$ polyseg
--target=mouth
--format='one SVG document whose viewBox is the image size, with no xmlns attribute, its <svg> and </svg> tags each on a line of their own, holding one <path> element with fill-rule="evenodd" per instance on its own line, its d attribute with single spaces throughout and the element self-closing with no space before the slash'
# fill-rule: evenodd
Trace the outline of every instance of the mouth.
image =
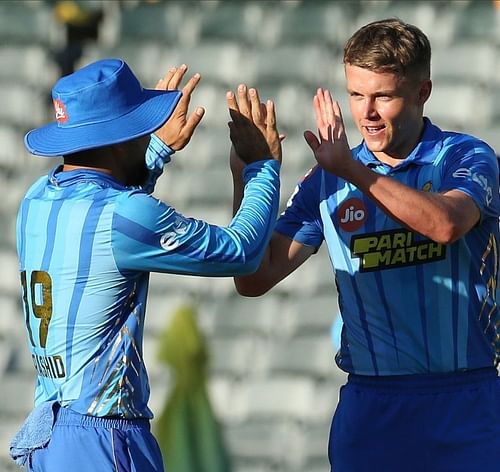
<svg viewBox="0 0 500 472">
<path fill-rule="evenodd" d="M 385 125 L 380 125 L 378 126 L 363 126 L 363 127 L 368 135 L 371 136 L 375 136 L 379 134 L 385 130 Z"/>
</svg>

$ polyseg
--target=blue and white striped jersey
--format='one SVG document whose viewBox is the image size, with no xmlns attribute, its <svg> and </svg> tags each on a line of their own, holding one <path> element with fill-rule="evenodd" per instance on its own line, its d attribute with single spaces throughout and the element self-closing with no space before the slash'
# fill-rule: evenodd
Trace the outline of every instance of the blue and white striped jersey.
<svg viewBox="0 0 500 472">
<path fill-rule="evenodd" d="M 207 276 L 231 276 L 249 273 L 256 269 L 265 250 L 276 219 L 279 200 L 279 162 L 267 159 L 245 167 L 245 194 L 240 210 L 227 227 L 213 226 L 203 221 L 185 217 L 173 208 L 140 190 L 125 187 L 109 176 L 89 169 L 63 172 L 58 168 L 36 182 L 28 191 L 20 207 L 17 223 L 17 240 L 28 342 L 38 376 L 35 398 L 36 405 L 44 401 L 56 400 L 82 414 L 130 418 L 153 417 L 148 407 L 149 385 L 142 357 L 143 330 L 150 271 Z"/>
<path fill-rule="evenodd" d="M 339 304 L 344 323 L 339 351 L 335 359 L 340 368 L 348 372 L 364 375 L 390 375 L 447 372 L 485 367 L 496 364 L 500 358 L 500 314 L 495 300 L 497 283 L 500 203 L 498 192 L 498 164 L 493 150 L 484 143 L 468 135 L 442 131 L 426 119 L 423 137 L 411 154 L 395 168 L 380 163 L 363 143 L 353 149 L 353 157 L 378 173 L 389 176 L 415 189 L 437 192 L 458 189 L 473 198 L 481 212 L 480 222 L 461 239 L 450 245 L 436 243 L 408 229 L 390 217 L 352 184 L 318 167 L 313 168 L 297 187 L 275 229 L 306 245 L 317 247 L 326 239 L 339 295 Z"/>
</svg>

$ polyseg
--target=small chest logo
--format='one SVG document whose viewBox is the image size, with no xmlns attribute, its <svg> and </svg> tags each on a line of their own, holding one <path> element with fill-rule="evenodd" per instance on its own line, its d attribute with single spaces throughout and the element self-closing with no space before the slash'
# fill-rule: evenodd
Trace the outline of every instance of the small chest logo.
<svg viewBox="0 0 500 472">
<path fill-rule="evenodd" d="M 339 208 L 337 212 L 337 216 L 340 226 L 344 231 L 351 232 L 355 231 L 361 227 L 366 219 L 367 211 L 363 201 L 356 198 L 352 198 L 345 201 Z"/>
<path fill-rule="evenodd" d="M 65 105 L 58 99 L 54 99 L 53 102 L 55 113 L 55 119 L 60 123 L 66 123 L 68 120 L 68 116 Z"/>
</svg>

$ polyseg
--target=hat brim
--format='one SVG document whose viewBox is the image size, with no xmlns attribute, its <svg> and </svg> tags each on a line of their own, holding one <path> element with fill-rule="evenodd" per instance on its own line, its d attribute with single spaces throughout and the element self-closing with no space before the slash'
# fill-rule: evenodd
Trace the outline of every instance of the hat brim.
<svg viewBox="0 0 500 472">
<path fill-rule="evenodd" d="M 141 104 L 126 114 L 113 120 L 87 124 L 76 127 L 61 127 L 55 122 L 30 131 L 26 134 L 24 139 L 25 145 L 29 152 L 37 156 L 50 157 L 62 156 L 81 151 L 112 145 L 142 137 L 153 132 L 162 126 L 170 117 L 182 95 L 182 91 L 174 90 L 170 91 L 143 89 L 143 95 L 144 99 Z"/>
</svg>

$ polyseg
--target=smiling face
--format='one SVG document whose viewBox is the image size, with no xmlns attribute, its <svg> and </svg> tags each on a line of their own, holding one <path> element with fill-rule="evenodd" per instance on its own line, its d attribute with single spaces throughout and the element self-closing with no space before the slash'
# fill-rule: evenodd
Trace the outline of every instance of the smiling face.
<svg viewBox="0 0 500 472">
<path fill-rule="evenodd" d="M 350 108 L 353 119 L 368 147 L 380 161 L 393 165 L 399 160 L 406 158 L 415 147 L 421 135 L 424 126 L 423 117 L 423 105 L 430 95 L 431 87 L 431 80 L 411 80 L 407 78 L 402 78 L 391 72 L 377 72 L 346 63 L 345 70 Z"/>
</svg>

